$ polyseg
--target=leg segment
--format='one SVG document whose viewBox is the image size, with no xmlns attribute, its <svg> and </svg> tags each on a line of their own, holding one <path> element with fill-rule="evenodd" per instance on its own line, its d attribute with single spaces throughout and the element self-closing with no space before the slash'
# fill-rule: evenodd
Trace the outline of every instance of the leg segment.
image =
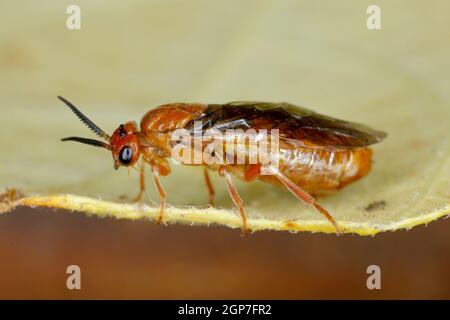
<svg viewBox="0 0 450 320">
<path fill-rule="evenodd" d="M 155 185 L 160 196 L 160 213 L 157 219 L 157 223 L 160 224 L 161 224 L 163 220 L 163 216 L 165 207 L 165 202 L 166 194 L 159 180 L 159 175 L 157 171 L 158 170 L 153 169 L 153 176 Z"/>
<path fill-rule="evenodd" d="M 247 216 L 244 209 L 243 204 L 243 202 L 236 189 L 232 181 L 231 176 L 227 171 L 225 166 L 223 166 L 219 168 L 219 173 L 220 175 L 225 177 L 227 184 L 228 190 L 231 198 L 234 204 L 238 207 L 242 220 L 243 225 L 242 228 L 242 235 L 244 236 L 248 235 L 249 231 L 247 223 Z"/>
<path fill-rule="evenodd" d="M 206 184 L 208 190 L 209 198 L 209 204 L 214 207 L 215 205 L 215 191 L 211 181 L 210 178 L 208 170 L 205 166 L 204 169 L 204 176 Z"/>
<path fill-rule="evenodd" d="M 142 195 L 143 195 L 146 189 L 145 180 L 145 163 L 146 162 L 142 161 L 140 167 L 140 189 L 139 193 L 135 199 L 133 200 L 136 202 L 141 202 Z"/>
<path fill-rule="evenodd" d="M 310 195 L 294 183 L 287 177 L 283 174 L 277 170 L 272 170 L 275 177 L 277 177 L 290 192 L 301 201 L 307 205 L 311 205 L 323 215 L 327 218 L 327 220 L 335 227 L 337 234 L 342 234 L 342 233 L 335 220 L 329 212 L 317 203 L 315 199 Z"/>
</svg>

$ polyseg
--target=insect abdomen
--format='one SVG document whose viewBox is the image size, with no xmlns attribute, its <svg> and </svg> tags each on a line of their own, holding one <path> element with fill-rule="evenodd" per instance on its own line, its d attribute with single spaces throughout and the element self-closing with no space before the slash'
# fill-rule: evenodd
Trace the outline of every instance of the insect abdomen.
<svg viewBox="0 0 450 320">
<path fill-rule="evenodd" d="M 324 149 L 302 148 L 283 150 L 280 154 L 279 170 L 297 185 L 312 195 L 325 195 L 333 193 L 352 182 L 361 178 L 368 174 L 371 168 L 372 149 L 368 148 L 362 148 L 332 151 Z M 229 171 L 242 180 L 246 180 L 247 173 L 253 169 L 254 165 L 228 165 Z M 273 176 L 269 175 L 258 175 L 259 180 L 276 185 L 282 186 L 281 182 Z"/>
<path fill-rule="evenodd" d="M 368 174 L 371 168 L 372 149 L 368 148 L 362 148 L 332 151 L 325 149 L 300 148 L 282 151 L 279 167 L 280 171 L 282 172 L 296 184 L 306 191 L 313 195 L 324 195 L 332 193 L 352 182 Z M 278 181 L 269 176 L 262 176 L 259 178 L 263 181 L 279 184 Z"/>
</svg>

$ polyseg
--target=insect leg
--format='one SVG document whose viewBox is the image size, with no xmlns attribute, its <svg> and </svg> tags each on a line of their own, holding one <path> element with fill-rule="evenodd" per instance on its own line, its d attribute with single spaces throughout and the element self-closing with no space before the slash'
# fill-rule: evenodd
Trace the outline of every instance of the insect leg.
<svg viewBox="0 0 450 320">
<path fill-rule="evenodd" d="M 145 180 L 145 163 L 143 159 L 140 166 L 140 189 L 139 193 L 135 199 L 133 200 L 136 202 L 141 202 L 142 195 L 143 195 L 146 189 Z"/>
<path fill-rule="evenodd" d="M 165 202 L 166 194 L 159 180 L 159 175 L 156 169 L 154 167 L 153 169 L 153 176 L 155 185 L 160 196 L 160 213 L 157 219 L 157 223 L 160 224 L 161 224 L 163 220 L 163 216 L 165 207 Z"/>
<path fill-rule="evenodd" d="M 204 176 L 206 184 L 208 190 L 209 198 L 209 204 L 214 207 L 215 205 L 215 191 L 211 181 L 210 178 L 208 170 L 205 166 L 204 169 Z"/>
<path fill-rule="evenodd" d="M 228 172 L 225 166 L 221 166 L 219 169 L 219 173 L 220 175 L 225 177 L 227 184 L 228 190 L 231 198 L 233 202 L 239 209 L 243 224 L 242 229 L 242 235 L 244 236 L 248 235 L 249 231 L 247 223 L 247 216 L 244 209 L 243 204 L 243 202 L 237 191 L 237 190 L 232 181 L 231 176 Z"/>
<path fill-rule="evenodd" d="M 276 169 L 270 168 L 274 176 L 278 178 L 282 183 L 294 196 L 307 205 L 311 205 L 323 215 L 326 217 L 329 222 L 333 225 L 336 230 L 337 234 L 342 234 L 342 231 L 341 231 L 332 215 L 324 208 L 316 202 L 316 200 L 310 195 L 293 182 L 287 177 L 278 170 Z"/>
</svg>

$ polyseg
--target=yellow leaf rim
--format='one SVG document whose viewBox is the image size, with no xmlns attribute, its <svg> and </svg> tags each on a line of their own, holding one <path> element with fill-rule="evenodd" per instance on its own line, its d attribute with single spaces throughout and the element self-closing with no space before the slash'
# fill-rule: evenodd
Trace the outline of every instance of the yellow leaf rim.
<svg viewBox="0 0 450 320">
<path fill-rule="evenodd" d="M 67 194 L 67 195 L 33 196 L 21 198 L 10 202 L 0 203 L 0 213 L 6 213 L 17 207 L 38 207 L 70 210 L 100 217 L 114 217 L 118 219 L 127 219 L 132 220 L 143 219 L 156 220 L 159 213 L 159 207 L 152 207 L 145 204 L 129 204 L 112 202 L 86 197 Z M 213 208 L 214 207 L 202 208 L 193 207 L 179 208 L 170 206 L 165 209 L 164 216 L 164 224 L 171 224 L 175 223 L 193 225 L 220 225 L 232 228 L 241 228 L 242 221 L 239 215 L 232 210 Z M 418 216 L 405 218 L 400 221 L 387 224 L 375 224 L 368 222 L 337 221 L 343 233 L 351 233 L 363 236 L 374 235 L 381 232 L 405 229 L 428 223 L 450 214 L 450 204 L 432 212 Z M 304 231 L 337 234 L 334 228 L 327 220 L 278 220 L 249 217 L 248 222 L 249 229 L 253 232 L 269 230 L 278 231 L 287 231 L 295 233 Z"/>
</svg>

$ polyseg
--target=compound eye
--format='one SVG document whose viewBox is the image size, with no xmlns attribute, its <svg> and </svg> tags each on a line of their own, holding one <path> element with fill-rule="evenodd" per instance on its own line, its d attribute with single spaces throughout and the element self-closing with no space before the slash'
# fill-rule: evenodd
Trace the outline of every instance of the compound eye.
<svg viewBox="0 0 450 320">
<path fill-rule="evenodd" d="M 133 156 L 132 148 L 130 147 L 126 146 L 122 148 L 120 152 L 120 161 L 123 165 L 127 165 L 130 164 L 131 161 Z"/>
</svg>

